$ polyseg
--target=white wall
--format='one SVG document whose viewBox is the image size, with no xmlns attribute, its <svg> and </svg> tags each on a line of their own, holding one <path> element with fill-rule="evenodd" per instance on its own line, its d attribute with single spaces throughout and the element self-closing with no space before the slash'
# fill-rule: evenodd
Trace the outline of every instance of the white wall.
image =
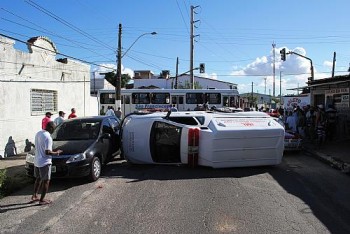
<svg viewBox="0 0 350 234">
<path fill-rule="evenodd" d="M 14 140 L 18 153 L 23 153 L 26 139 L 34 143 L 34 137 L 37 131 L 41 130 L 41 121 L 45 113 L 33 114 L 31 110 L 31 89 L 53 90 L 57 91 L 57 109 L 52 118 L 53 119 L 58 116 L 58 111 L 62 110 L 66 112 L 67 118 L 72 106 L 76 108 L 78 116 L 97 115 L 98 111 L 96 99 L 90 96 L 90 66 L 73 60 L 68 60 L 67 64 L 55 61 L 55 54 L 42 50 L 32 49 L 32 53 L 23 52 L 13 48 L 14 41 L 0 36 L 0 157 L 4 155 L 4 149 L 10 137 Z M 44 41 L 40 46 L 49 47 L 50 44 Z"/>
<path fill-rule="evenodd" d="M 142 86 L 148 86 L 152 85 L 165 89 L 171 89 L 174 82 L 175 82 L 175 78 L 172 78 L 168 79 L 134 79 L 134 88 L 138 88 Z M 222 81 L 214 79 L 205 78 L 199 77 L 195 77 L 194 81 L 199 83 L 200 86 L 204 89 L 214 88 L 219 89 L 230 89 L 232 85 L 233 86 L 237 87 L 237 85 L 232 83 Z M 183 75 L 185 76 L 178 77 L 178 82 L 179 86 L 182 85 L 184 86 L 186 83 L 190 83 L 190 77 L 187 75 Z"/>
</svg>

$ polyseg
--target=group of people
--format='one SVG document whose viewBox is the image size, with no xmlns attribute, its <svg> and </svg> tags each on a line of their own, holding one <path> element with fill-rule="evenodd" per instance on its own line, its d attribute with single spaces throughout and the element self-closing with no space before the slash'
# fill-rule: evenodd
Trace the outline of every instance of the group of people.
<svg viewBox="0 0 350 234">
<path fill-rule="evenodd" d="M 100 110 L 100 115 L 112 116 L 116 116 L 119 119 L 123 118 L 122 117 L 122 113 L 123 115 L 121 108 L 119 107 L 118 106 L 117 111 L 116 109 L 115 111 L 113 106 L 109 106 L 108 105 L 107 110 L 105 113 L 104 106 L 102 106 Z"/>
<path fill-rule="evenodd" d="M 42 129 L 45 129 L 48 122 L 52 121 L 52 120 L 51 117 L 53 114 L 50 112 L 46 112 L 45 116 L 42 120 Z M 53 121 L 55 124 L 57 126 L 64 121 L 64 118 L 66 113 L 63 111 L 59 111 L 59 116 L 53 120 Z M 77 117 L 75 108 L 72 108 L 71 111 L 70 116 L 69 114 L 68 119 L 75 118 Z"/>
<path fill-rule="evenodd" d="M 39 202 L 39 205 L 47 205 L 51 203 L 51 200 L 45 199 L 45 197 L 48 191 L 51 178 L 52 155 L 58 156 L 63 151 L 61 150 L 53 149 L 53 141 L 51 135 L 56 127 L 64 121 L 65 111 L 59 111 L 59 116 L 53 121 L 51 120 L 52 112 L 47 112 L 42 120 L 42 129 L 36 133 L 35 138 L 35 145 L 34 172 L 34 176 L 36 179 L 34 185 L 34 192 L 31 198 L 31 202 Z M 75 118 L 77 117 L 75 108 L 72 108 L 68 119 Z M 40 191 L 40 197 L 38 196 Z"/>
<path fill-rule="evenodd" d="M 293 110 L 288 112 L 285 121 L 287 131 L 290 130 L 301 135 L 301 136 L 311 140 L 311 141 L 315 141 L 319 144 L 323 143 L 327 140 L 332 141 L 336 133 L 336 129 L 338 117 L 337 116 L 337 111 L 332 104 L 326 108 L 321 104 L 315 107 L 308 105 L 303 108 L 296 106 Z"/>
</svg>

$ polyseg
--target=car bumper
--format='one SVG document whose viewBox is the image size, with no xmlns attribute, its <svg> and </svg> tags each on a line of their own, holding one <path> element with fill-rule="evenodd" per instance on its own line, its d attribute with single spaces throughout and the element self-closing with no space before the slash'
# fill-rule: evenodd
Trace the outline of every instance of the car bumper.
<svg viewBox="0 0 350 234">
<path fill-rule="evenodd" d="M 52 164 L 52 170 L 51 177 L 54 178 L 64 178 L 83 177 L 88 176 L 90 173 L 90 164 L 86 159 L 82 161 L 68 164 L 64 162 L 63 164 L 62 162 L 56 163 L 56 162 Z M 34 164 L 27 162 L 26 163 L 25 167 L 26 171 L 27 176 L 34 176 Z"/>
</svg>

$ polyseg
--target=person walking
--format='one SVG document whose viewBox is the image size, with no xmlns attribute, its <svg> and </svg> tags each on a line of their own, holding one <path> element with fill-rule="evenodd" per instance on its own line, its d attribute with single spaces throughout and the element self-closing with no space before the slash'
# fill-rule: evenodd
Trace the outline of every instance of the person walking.
<svg viewBox="0 0 350 234">
<path fill-rule="evenodd" d="M 58 150 L 54 151 L 52 148 L 53 142 L 51 135 L 56 127 L 53 121 L 47 122 L 46 129 L 38 131 L 35 137 L 35 147 L 34 170 L 34 175 L 36 179 L 34 185 L 34 192 L 31 198 L 31 202 L 39 201 L 39 205 L 46 205 L 51 203 L 51 200 L 44 199 L 48 191 L 51 177 L 51 173 L 52 155 L 59 155 L 63 150 Z M 39 200 L 38 193 L 41 188 L 41 195 Z"/>
<path fill-rule="evenodd" d="M 77 117 L 75 108 L 72 108 L 71 111 L 71 113 L 68 117 L 68 119 L 75 118 Z"/>
<path fill-rule="evenodd" d="M 51 120 L 52 113 L 50 112 L 46 112 L 45 116 L 42 120 L 42 129 L 45 129 L 48 122 L 52 121 Z"/>
<path fill-rule="evenodd" d="M 66 113 L 62 111 L 59 111 L 59 116 L 56 118 L 55 118 L 54 122 L 56 126 L 57 126 L 64 121 L 64 117 Z"/>
</svg>

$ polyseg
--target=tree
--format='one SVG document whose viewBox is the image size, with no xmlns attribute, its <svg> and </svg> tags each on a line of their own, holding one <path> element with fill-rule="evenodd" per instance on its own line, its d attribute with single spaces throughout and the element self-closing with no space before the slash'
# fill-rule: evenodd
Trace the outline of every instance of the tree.
<svg viewBox="0 0 350 234">
<path fill-rule="evenodd" d="M 117 74 L 113 72 L 110 72 L 105 74 L 105 78 L 109 83 L 115 87 L 116 85 Z M 126 74 L 122 74 L 121 79 L 121 88 L 125 88 L 128 83 L 131 79 L 130 75 Z"/>
</svg>

